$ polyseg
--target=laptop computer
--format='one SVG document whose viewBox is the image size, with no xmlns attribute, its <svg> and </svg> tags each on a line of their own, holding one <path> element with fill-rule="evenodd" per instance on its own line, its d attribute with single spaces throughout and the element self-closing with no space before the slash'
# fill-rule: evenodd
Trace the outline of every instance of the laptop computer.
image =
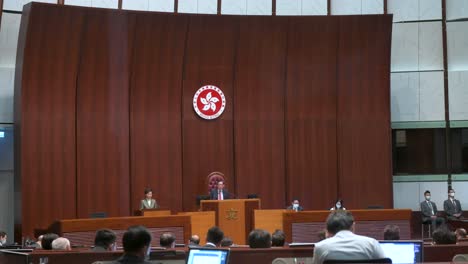
<svg viewBox="0 0 468 264">
<path fill-rule="evenodd" d="M 381 247 L 385 253 L 386 257 L 391 259 L 393 263 L 419 263 L 423 262 L 423 241 L 416 241 L 403 240 L 399 241 L 379 241 Z"/>
<path fill-rule="evenodd" d="M 212 248 L 204 248 L 198 247 L 200 248 L 190 248 L 187 259 L 187 264 L 228 264 L 230 249 Z"/>
</svg>

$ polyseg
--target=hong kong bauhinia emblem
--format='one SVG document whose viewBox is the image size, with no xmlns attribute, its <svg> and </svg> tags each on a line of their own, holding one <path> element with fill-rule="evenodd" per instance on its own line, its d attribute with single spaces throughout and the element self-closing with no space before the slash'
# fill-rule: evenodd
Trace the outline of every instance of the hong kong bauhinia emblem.
<svg viewBox="0 0 468 264">
<path fill-rule="evenodd" d="M 197 90 L 193 98 L 193 106 L 195 111 L 201 118 L 209 120 L 214 119 L 220 116 L 223 112 L 225 108 L 226 104 L 226 100 L 224 94 L 221 89 L 213 85 L 205 85 Z"/>
</svg>

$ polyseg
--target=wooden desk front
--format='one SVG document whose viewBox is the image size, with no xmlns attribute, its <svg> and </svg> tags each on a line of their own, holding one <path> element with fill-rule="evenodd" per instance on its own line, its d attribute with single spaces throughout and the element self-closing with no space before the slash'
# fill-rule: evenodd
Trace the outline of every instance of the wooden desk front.
<svg viewBox="0 0 468 264">
<path fill-rule="evenodd" d="M 225 235 L 233 239 L 235 244 L 246 244 L 246 238 L 252 229 L 253 225 L 252 221 L 253 217 L 253 211 L 260 208 L 260 199 L 231 199 L 227 200 L 201 200 L 201 211 L 214 211 L 216 216 L 216 224 L 223 230 Z"/>
<path fill-rule="evenodd" d="M 283 230 L 283 214 L 287 212 L 288 212 L 288 210 L 282 209 L 272 209 L 268 210 L 254 210 L 254 228 L 257 229 L 262 229 L 266 230 L 271 233 L 278 229 Z"/>
<path fill-rule="evenodd" d="M 201 212 L 181 212 L 177 214 L 179 215 L 183 215 L 190 216 L 191 220 L 191 229 L 192 235 L 198 235 L 200 239 L 200 245 L 202 245 L 206 244 L 206 236 L 208 229 L 215 225 L 215 212 L 213 211 L 203 211 Z M 189 241 L 185 241 L 186 244 Z"/>
<path fill-rule="evenodd" d="M 61 220 L 54 223 L 54 229 L 56 233 L 69 239 L 72 245 L 81 245 L 87 247 L 94 245 L 94 239 L 96 230 L 104 228 L 112 229 L 117 235 L 117 242 L 118 246 L 122 246 L 121 244 L 123 233 L 131 226 L 138 225 L 142 225 L 148 228 L 153 237 L 152 242 L 152 246 L 159 246 L 159 238 L 162 233 L 167 232 L 171 232 L 175 234 L 176 238 L 176 243 L 186 243 L 190 237 L 191 231 L 190 216 L 177 215 L 175 216 L 146 217 L 118 217 L 110 218 L 88 219 L 81 219 Z"/>
<path fill-rule="evenodd" d="M 154 217 L 157 216 L 167 216 L 171 215 L 171 211 L 170 210 L 152 209 L 144 209 L 142 210 L 138 210 L 136 216 Z"/>
<path fill-rule="evenodd" d="M 375 238 L 379 240 L 383 240 L 383 231 L 385 226 L 391 224 L 399 226 L 400 230 L 400 239 L 411 239 L 411 209 L 378 209 L 376 210 L 348 210 L 352 213 L 355 220 L 355 233 Z M 326 228 L 325 222 L 331 211 L 304 211 L 300 212 L 288 211 L 283 214 L 283 229 L 286 235 L 287 242 L 318 242 L 318 233 Z"/>
</svg>

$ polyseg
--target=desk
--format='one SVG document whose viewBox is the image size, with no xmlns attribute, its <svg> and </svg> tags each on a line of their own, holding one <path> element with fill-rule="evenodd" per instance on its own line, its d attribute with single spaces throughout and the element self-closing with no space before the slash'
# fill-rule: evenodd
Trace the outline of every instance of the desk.
<svg viewBox="0 0 468 264">
<path fill-rule="evenodd" d="M 102 260 L 107 261 L 116 259 L 124 253 L 122 251 L 112 252 L 105 252 L 79 251 L 75 250 L 69 251 L 35 250 L 34 252 L 28 253 L 19 253 L 12 251 L 4 252 L 0 251 L 0 261 L 6 260 L 0 263 L 32 263 L 37 264 L 42 259 L 47 259 L 50 264 L 59 263 L 74 264 L 91 263 L 95 261 Z M 259 264 L 271 264 L 274 259 L 279 258 L 311 258 L 313 254 L 313 248 L 286 248 L 253 249 L 247 248 L 231 248 L 229 263 L 234 264 L 248 264 L 252 263 Z M 164 252 L 169 253 L 174 250 L 157 251 L 153 251 L 151 255 L 151 261 L 154 263 L 185 263 L 186 254 L 189 249 L 185 249 L 173 251 L 177 254 L 159 254 Z"/>
<path fill-rule="evenodd" d="M 56 233 L 69 239 L 72 245 L 81 245 L 87 247 L 94 245 L 94 239 L 96 230 L 104 228 L 112 229 L 117 235 L 117 242 L 120 247 L 121 245 L 122 237 L 124 232 L 131 226 L 138 225 L 144 225 L 153 235 L 152 246 L 159 246 L 159 238 L 162 233 L 167 232 L 171 232 L 175 234 L 176 238 L 176 243 L 187 243 L 191 233 L 190 216 L 177 215 L 175 216 L 143 217 L 120 217 L 93 219 L 82 219 L 60 220 L 54 223 L 52 228 Z"/>
<path fill-rule="evenodd" d="M 216 224 L 224 231 L 224 235 L 229 237 L 233 240 L 235 244 L 246 244 L 247 238 L 253 226 L 252 220 L 254 210 L 260 208 L 260 199 L 230 199 L 226 200 L 201 200 L 201 211 L 214 211 L 216 218 Z"/>
<path fill-rule="evenodd" d="M 148 217 L 161 216 L 166 216 L 171 215 L 171 211 L 170 210 L 152 209 L 145 209 L 141 210 L 137 210 L 135 213 L 136 216 L 144 216 Z"/>
<path fill-rule="evenodd" d="M 206 242 L 206 236 L 208 229 L 215 225 L 215 212 L 213 211 L 202 211 L 200 212 L 181 212 L 177 214 L 179 215 L 183 215 L 190 216 L 191 222 L 191 227 L 192 235 L 198 235 L 200 239 L 200 245 L 204 245 Z M 188 244 L 188 241 L 183 242 Z"/>
<path fill-rule="evenodd" d="M 272 209 L 268 210 L 254 210 L 254 228 L 257 229 L 262 229 L 266 230 L 272 234 L 275 230 L 279 229 L 282 230 L 283 228 L 283 215 L 284 213 L 289 211 L 290 210 L 280 209 Z"/>
<path fill-rule="evenodd" d="M 375 210 L 348 210 L 353 214 L 355 221 L 355 233 L 361 235 L 372 237 L 379 240 L 383 240 L 383 231 L 385 226 L 391 224 L 399 226 L 400 230 L 400 239 L 411 239 L 411 209 L 377 209 Z M 304 211 L 300 212 L 288 211 L 283 214 L 283 229 L 286 235 L 286 242 L 318 242 L 318 233 L 326 228 L 325 223 L 326 219 L 331 211 Z"/>
</svg>

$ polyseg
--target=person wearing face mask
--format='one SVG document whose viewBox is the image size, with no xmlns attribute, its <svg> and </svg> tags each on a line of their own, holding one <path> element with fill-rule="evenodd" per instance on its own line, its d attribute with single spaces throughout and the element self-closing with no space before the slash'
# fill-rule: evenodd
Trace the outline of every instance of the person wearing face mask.
<svg viewBox="0 0 468 264">
<path fill-rule="evenodd" d="M 437 212 L 437 207 L 435 203 L 431 201 L 431 194 L 429 190 L 424 191 L 425 200 L 424 201 L 420 203 L 420 205 L 422 216 L 422 220 L 423 224 L 428 224 L 430 223 L 432 227 L 432 230 L 437 230 L 435 229 L 446 221 L 442 218 L 437 216 L 438 210 Z"/>
<path fill-rule="evenodd" d="M 304 210 L 302 206 L 300 206 L 300 203 L 298 199 L 293 199 L 292 203 L 290 203 L 292 204 L 285 209 L 289 210 L 293 210 L 297 212 L 299 211 L 303 211 Z"/>
<path fill-rule="evenodd" d="M 2 231 L 0 231 L 0 246 L 6 246 L 7 244 L 7 236 L 6 232 Z"/>
<path fill-rule="evenodd" d="M 450 188 L 448 192 L 448 199 L 444 201 L 444 210 L 447 216 L 448 220 L 458 220 L 462 218 L 462 212 L 461 205 L 459 200 L 455 199 L 455 192 L 454 190 Z"/>
<path fill-rule="evenodd" d="M 334 210 L 346 210 L 346 208 L 344 208 L 344 203 L 342 199 L 337 199 L 337 201 L 336 201 L 334 206 L 331 208 L 329 209 L 333 211 Z"/>
</svg>

